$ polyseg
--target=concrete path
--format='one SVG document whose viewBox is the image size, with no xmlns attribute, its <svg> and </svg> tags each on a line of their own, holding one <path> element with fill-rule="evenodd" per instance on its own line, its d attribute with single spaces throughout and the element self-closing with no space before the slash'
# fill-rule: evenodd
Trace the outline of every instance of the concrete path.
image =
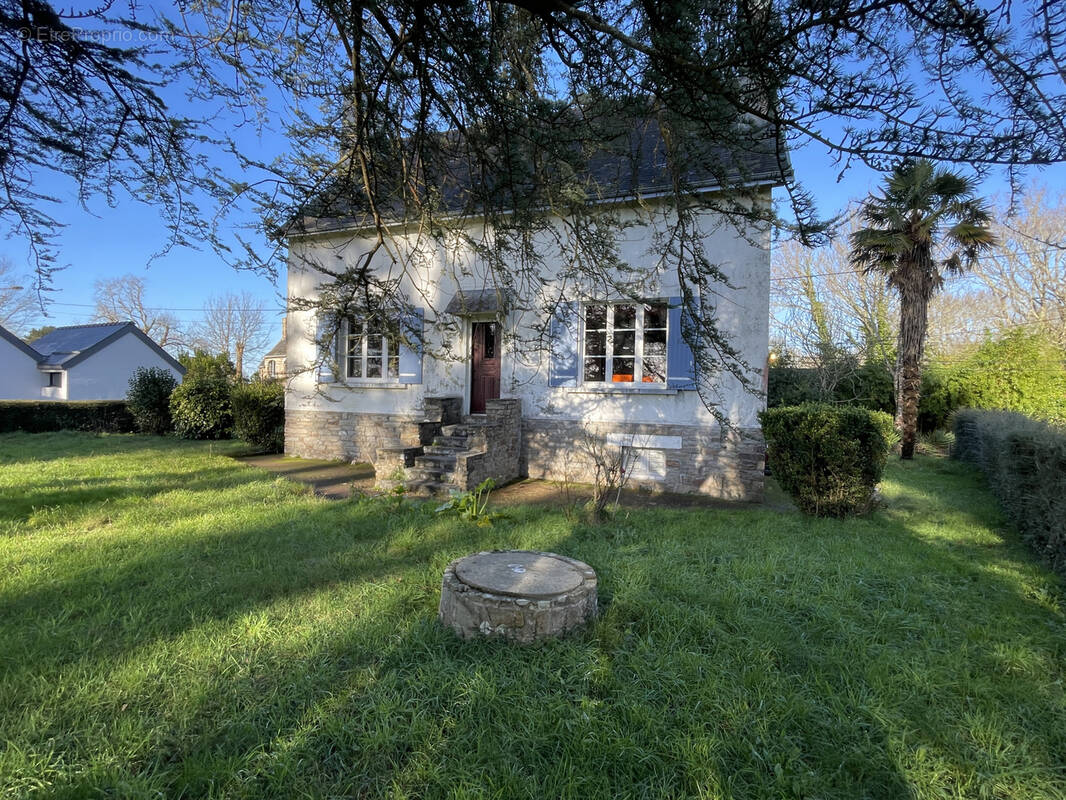
<svg viewBox="0 0 1066 800">
<path fill-rule="evenodd" d="M 320 496 L 330 499 L 340 500 L 349 498 L 354 492 L 376 494 L 374 471 L 372 465 L 288 457 L 277 454 L 237 457 L 241 462 L 308 485 Z M 724 501 L 705 496 L 626 490 L 622 491 L 620 506 L 632 508 L 756 508 L 760 507 L 787 510 L 794 506 L 772 479 L 767 479 L 767 499 L 761 504 Z M 591 497 L 591 487 L 586 485 L 565 486 L 551 481 L 523 479 L 492 491 L 492 506 L 510 506 L 525 505 L 559 507 L 580 505 Z"/>
<path fill-rule="evenodd" d="M 347 499 L 351 494 L 353 489 L 357 491 L 371 492 L 374 487 L 374 470 L 370 464 L 352 464 L 345 462 L 319 460 L 288 457 L 278 454 L 258 455 L 237 457 L 237 460 L 245 464 L 263 469 L 283 477 L 311 486 L 316 494 L 331 499 Z"/>
</svg>

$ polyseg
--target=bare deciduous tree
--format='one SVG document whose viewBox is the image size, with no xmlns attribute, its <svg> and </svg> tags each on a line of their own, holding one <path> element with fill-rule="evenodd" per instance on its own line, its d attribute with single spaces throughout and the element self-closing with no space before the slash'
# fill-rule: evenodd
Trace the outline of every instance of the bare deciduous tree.
<svg viewBox="0 0 1066 800">
<path fill-rule="evenodd" d="M 772 338 L 802 362 L 821 368 L 824 353 L 834 351 L 851 355 L 852 363 L 873 360 L 894 371 L 899 312 L 898 296 L 880 275 L 864 274 L 852 266 L 846 239 L 857 227 L 855 215 L 851 215 L 836 239 L 824 247 L 812 249 L 790 240 L 775 249 L 772 257 L 771 312 Z M 992 296 L 982 285 L 966 278 L 951 282 L 930 301 L 926 353 L 932 357 L 952 356 L 981 340 L 986 332 L 1004 327 L 995 314 Z"/>
<path fill-rule="evenodd" d="M 27 286 L 31 279 L 27 276 L 18 274 L 11 260 L 5 256 L 0 258 L 0 324 L 17 335 L 24 335 L 40 314 L 40 306 L 35 293 Z"/>
<path fill-rule="evenodd" d="M 244 292 L 239 294 L 229 293 L 211 298 L 205 307 L 204 318 L 197 328 L 196 335 L 197 345 L 216 353 L 225 353 L 233 359 L 238 377 L 243 378 L 245 357 L 269 345 L 269 325 L 264 304 L 251 293 Z"/>
<path fill-rule="evenodd" d="M 993 300 L 992 307 L 993 318 L 999 326 L 1033 325 L 1043 329 L 1062 347 L 1066 349 L 1066 194 L 1052 195 L 1047 187 L 1033 183 L 1023 196 L 1016 215 L 1007 217 L 1006 208 L 998 208 L 994 218 L 993 228 L 1001 246 L 978 262 L 974 272 Z"/>
<path fill-rule="evenodd" d="M 184 345 L 184 335 L 178 318 L 171 313 L 147 305 L 145 298 L 146 287 L 143 279 L 131 274 L 114 278 L 97 280 L 94 285 L 95 320 L 102 322 L 119 322 L 132 321 L 161 347 L 172 349 Z"/>
</svg>

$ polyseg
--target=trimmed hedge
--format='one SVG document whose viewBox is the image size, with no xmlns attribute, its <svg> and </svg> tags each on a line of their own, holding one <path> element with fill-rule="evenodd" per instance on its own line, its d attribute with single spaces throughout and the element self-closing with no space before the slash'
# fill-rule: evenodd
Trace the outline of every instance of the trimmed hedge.
<svg viewBox="0 0 1066 800">
<path fill-rule="evenodd" d="M 1066 574 L 1066 430 L 1015 412 L 987 411 L 964 409 L 956 413 L 954 421 L 955 442 L 951 456 L 975 464 L 985 473 L 991 489 L 1000 502 L 1005 514 L 1029 545 L 1062 574 Z"/>
<path fill-rule="evenodd" d="M 866 512 L 870 508 L 876 486 L 880 479 L 887 459 L 892 418 L 884 413 L 854 407 L 813 404 L 769 409 L 759 415 L 767 445 L 767 458 L 774 476 L 803 512 L 814 516 L 843 517 Z"/>
<path fill-rule="evenodd" d="M 127 433 L 136 431 L 135 422 L 124 401 L 74 401 L 68 402 L 46 401 L 0 401 L 0 433 L 20 431 L 30 433 L 37 433 L 70 430 L 92 432 Z"/>
<path fill-rule="evenodd" d="M 253 380 L 247 383 L 235 385 L 231 394 L 234 429 L 237 437 L 254 446 L 272 452 L 284 451 L 285 387 L 280 381 Z"/>
</svg>

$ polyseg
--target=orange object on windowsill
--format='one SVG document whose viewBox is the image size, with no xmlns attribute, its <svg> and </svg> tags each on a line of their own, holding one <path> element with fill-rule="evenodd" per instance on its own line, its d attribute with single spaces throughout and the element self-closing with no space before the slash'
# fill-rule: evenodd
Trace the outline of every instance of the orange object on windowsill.
<svg viewBox="0 0 1066 800">
<path fill-rule="evenodd" d="M 633 374 L 619 374 L 615 373 L 612 377 L 613 382 L 633 382 Z"/>
</svg>

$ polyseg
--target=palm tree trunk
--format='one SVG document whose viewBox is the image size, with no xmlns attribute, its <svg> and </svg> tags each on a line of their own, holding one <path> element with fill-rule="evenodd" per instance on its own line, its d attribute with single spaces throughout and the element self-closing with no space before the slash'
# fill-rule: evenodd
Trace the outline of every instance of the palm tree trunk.
<svg viewBox="0 0 1066 800">
<path fill-rule="evenodd" d="M 913 270 L 908 270 L 908 279 L 900 284 L 901 312 L 896 377 L 896 424 L 901 436 L 901 459 L 913 459 L 917 433 L 917 424 L 921 382 L 921 366 L 928 319 L 928 303 L 933 289 L 927 265 L 918 263 Z"/>
</svg>

